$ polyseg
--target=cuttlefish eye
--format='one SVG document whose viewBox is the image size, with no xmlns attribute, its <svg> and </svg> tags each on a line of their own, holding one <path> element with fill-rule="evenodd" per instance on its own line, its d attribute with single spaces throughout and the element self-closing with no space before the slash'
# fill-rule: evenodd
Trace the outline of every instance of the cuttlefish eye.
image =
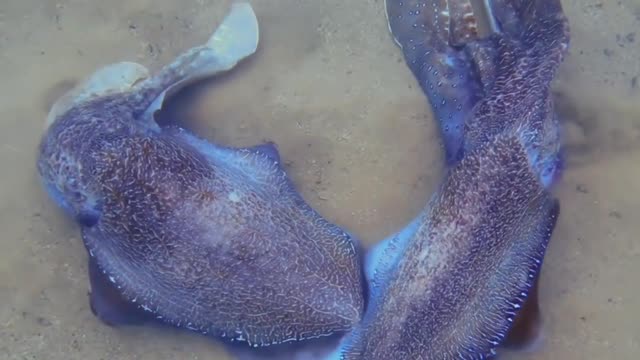
<svg viewBox="0 0 640 360">
<path fill-rule="evenodd" d="M 95 226 L 98 222 L 99 218 L 99 214 L 95 212 L 84 211 L 80 211 L 76 217 L 77 222 L 82 226 L 87 227 L 91 227 Z"/>
</svg>

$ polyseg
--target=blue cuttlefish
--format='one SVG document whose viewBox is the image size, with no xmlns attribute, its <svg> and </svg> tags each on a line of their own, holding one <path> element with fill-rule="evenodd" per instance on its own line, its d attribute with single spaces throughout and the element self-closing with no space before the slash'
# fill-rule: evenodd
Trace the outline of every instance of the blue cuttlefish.
<svg viewBox="0 0 640 360">
<path fill-rule="evenodd" d="M 233 68 L 237 63 L 255 52 L 258 45 L 258 22 L 248 3 L 236 3 L 206 45 L 188 50 L 152 77 L 142 65 L 126 62 L 109 65 L 99 70 L 55 103 L 48 116 L 46 130 L 40 145 L 37 166 L 45 188 L 52 199 L 78 222 L 88 255 L 91 287 L 90 304 L 95 315 L 109 325 L 162 323 L 257 347 L 326 336 L 347 331 L 362 318 L 364 304 L 362 267 L 354 239 L 339 227 L 329 222 L 307 204 L 281 167 L 278 151 L 272 142 L 244 149 L 218 146 L 178 127 L 159 127 L 154 116 L 167 97 L 193 82 Z"/>
<path fill-rule="evenodd" d="M 448 168 L 443 182 L 420 214 L 407 226 L 368 252 L 364 271 L 370 284 L 368 305 L 362 321 L 329 358 L 346 360 L 485 359 L 494 357 L 500 348 L 510 346 L 531 347 L 539 337 L 540 330 L 536 286 L 546 249 L 559 215 L 559 204 L 551 192 L 561 170 L 560 126 L 552 102 L 550 85 L 569 46 L 569 27 L 559 0 L 485 0 L 491 30 L 488 36 L 480 38 L 470 0 L 385 0 L 390 31 L 403 52 L 406 62 L 428 98 L 441 131 Z"/>
</svg>

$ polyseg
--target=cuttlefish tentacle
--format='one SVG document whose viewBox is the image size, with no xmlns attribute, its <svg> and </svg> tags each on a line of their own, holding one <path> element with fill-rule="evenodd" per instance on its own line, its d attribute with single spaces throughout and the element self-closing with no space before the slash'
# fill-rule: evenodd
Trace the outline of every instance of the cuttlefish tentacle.
<svg viewBox="0 0 640 360">
<path fill-rule="evenodd" d="M 110 325 L 141 324 L 151 321 L 194 331 L 256 347 L 334 335 L 347 331 L 361 318 L 364 305 L 360 260 L 353 237 L 337 226 L 330 223 L 306 203 L 282 168 L 277 148 L 270 143 L 244 148 L 218 146 L 178 127 L 159 127 L 153 119 L 154 112 L 162 107 L 165 98 L 189 83 L 231 68 L 256 50 L 258 38 L 256 17 L 248 3 L 236 4 L 213 36 L 205 45 L 191 49 L 154 75 L 149 76 L 145 68 L 135 63 L 118 63 L 99 70 L 57 103 L 39 147 L 38 170 L 45 188 L 53 200 L 78 222 L 89 257 L 89 272 L 92 289 L 90 303 L 95 315 Z"/>
<path fill-rule="evenodd" d="M 448 120 L 460 126 L 457 133 L 443 131 L 449 170 L 444 182 L 421 214 L 406 227 L 371 250 L 367 256 L 365 268 L 371 291 L 367 310 L 361 323 L 333 355 L 332 359 L 481 359 L 494 357 L 499 347 L 525 347 L 539 337 L 540 311 L 537 299 L 538 274 L 559 214 L 559 205 L 549 191 L 557 175 L 560 158 L 557 120 L 549 92 L 550 84 L 568 46 L 568 25 L 557 0 L 502 1 L 491 4 L 497 31 L 482 40 L 462 24 L 465 16 L 451 14 L 469 14 L 467 1 L 412 1 L 386 0 L 390 28 L 397 43 L 401 46 L 407 62 L 434 108 L 435 117 L 444 131 Z M 464 106 L 456 109 L 445 106 L 456 99 L 465 99 Z"/>
</svg>

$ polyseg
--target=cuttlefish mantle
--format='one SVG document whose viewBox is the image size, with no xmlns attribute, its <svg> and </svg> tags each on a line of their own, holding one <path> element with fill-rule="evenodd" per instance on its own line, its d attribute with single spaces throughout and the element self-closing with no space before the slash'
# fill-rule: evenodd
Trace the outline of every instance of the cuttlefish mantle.
<svg viewBox="0 0 640 360">
<path fill-rule="evenodd" d="M 258 24 L 251 5 L 237 2 L 206 44 L 190 49 L 151 77 L 144 66 L 134 63 L 117 63 L 100 69 L 53 106 L 47 119 L 47 127 L 39 148 L 38 169 L 43 183 L 51 198 L 78 222 L 88 254 L 91 285 L 91 308 L 100 319 L 111 325 L 138 324 L 153 321 L 255 346 L 262 346 L 326 336 L 350 330 L 361 317 L 364 302 L 361 268 L 354 241 L 344 230 L 329 222 L 307 204 L 282 168 L 276 146 L 269 143 L 247 148 L 233 148 L 216 145 L 180 128 L 159 128 L 153 114 L 161 108 L 165 98 L 196 81 L 233 68 L 236 64 L 256 51 L 258 44 Z"/>
</svg>

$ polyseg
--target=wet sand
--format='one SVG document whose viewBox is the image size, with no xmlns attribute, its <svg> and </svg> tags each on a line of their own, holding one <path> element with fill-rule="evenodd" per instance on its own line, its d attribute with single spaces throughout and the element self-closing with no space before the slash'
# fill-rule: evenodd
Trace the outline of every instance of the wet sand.
<svg viewBox="0 0 640 360">
<path fill-rule="evenodd" d="M 327 218 L 351 231 L 367 244 L 373 244 L 404 225 L 419 211 L 441 178 L 441 152 L 428 105 L 387 32 L 382 0 L 354 1 L 330 0 L 253 0 L 262 30 L 260 52 L 227 76 L 203 84 L 176 101 L 169 114 L 178 115 L 185 125 L 213 141 L 234 146 L 251 145 L 268 139 L 277 143 L 288 170 L 304 197 Z M 0 261 L 0 359 L 216 359 L 230 359 L 216 342 L 194 334 L 163 329 L 105 327 L 89 310 L 86 255 L 76 226 L 57 209 L 40 188 L 35 168 L 36 149 L 50 104 L 74 83 L 100 66 L 117 61 L 134 60 L 156 69 L 181 51 L 205 40 L 227 11 L 229 1 L 213 0 L 109 0 L 5 0 L 0 7 L 0 169 L 0 226 L 4 231 Z M 505 359 L 637 359 L 640 352 L 640 245 L 637 215 L 640 210 L 640 108 L 640 61 L 640 9 L 640 1 L 566 0 L 563 5 L 572 25 L 571 54 L 563 65 L 557 84 L 561 113 L 567 124 L 568 166 L 557 192 L 563 209 L 543 269 L 540 293 L 544 317 L 545 341 L 535 354 L 508 354 Z"/>
</svg>

